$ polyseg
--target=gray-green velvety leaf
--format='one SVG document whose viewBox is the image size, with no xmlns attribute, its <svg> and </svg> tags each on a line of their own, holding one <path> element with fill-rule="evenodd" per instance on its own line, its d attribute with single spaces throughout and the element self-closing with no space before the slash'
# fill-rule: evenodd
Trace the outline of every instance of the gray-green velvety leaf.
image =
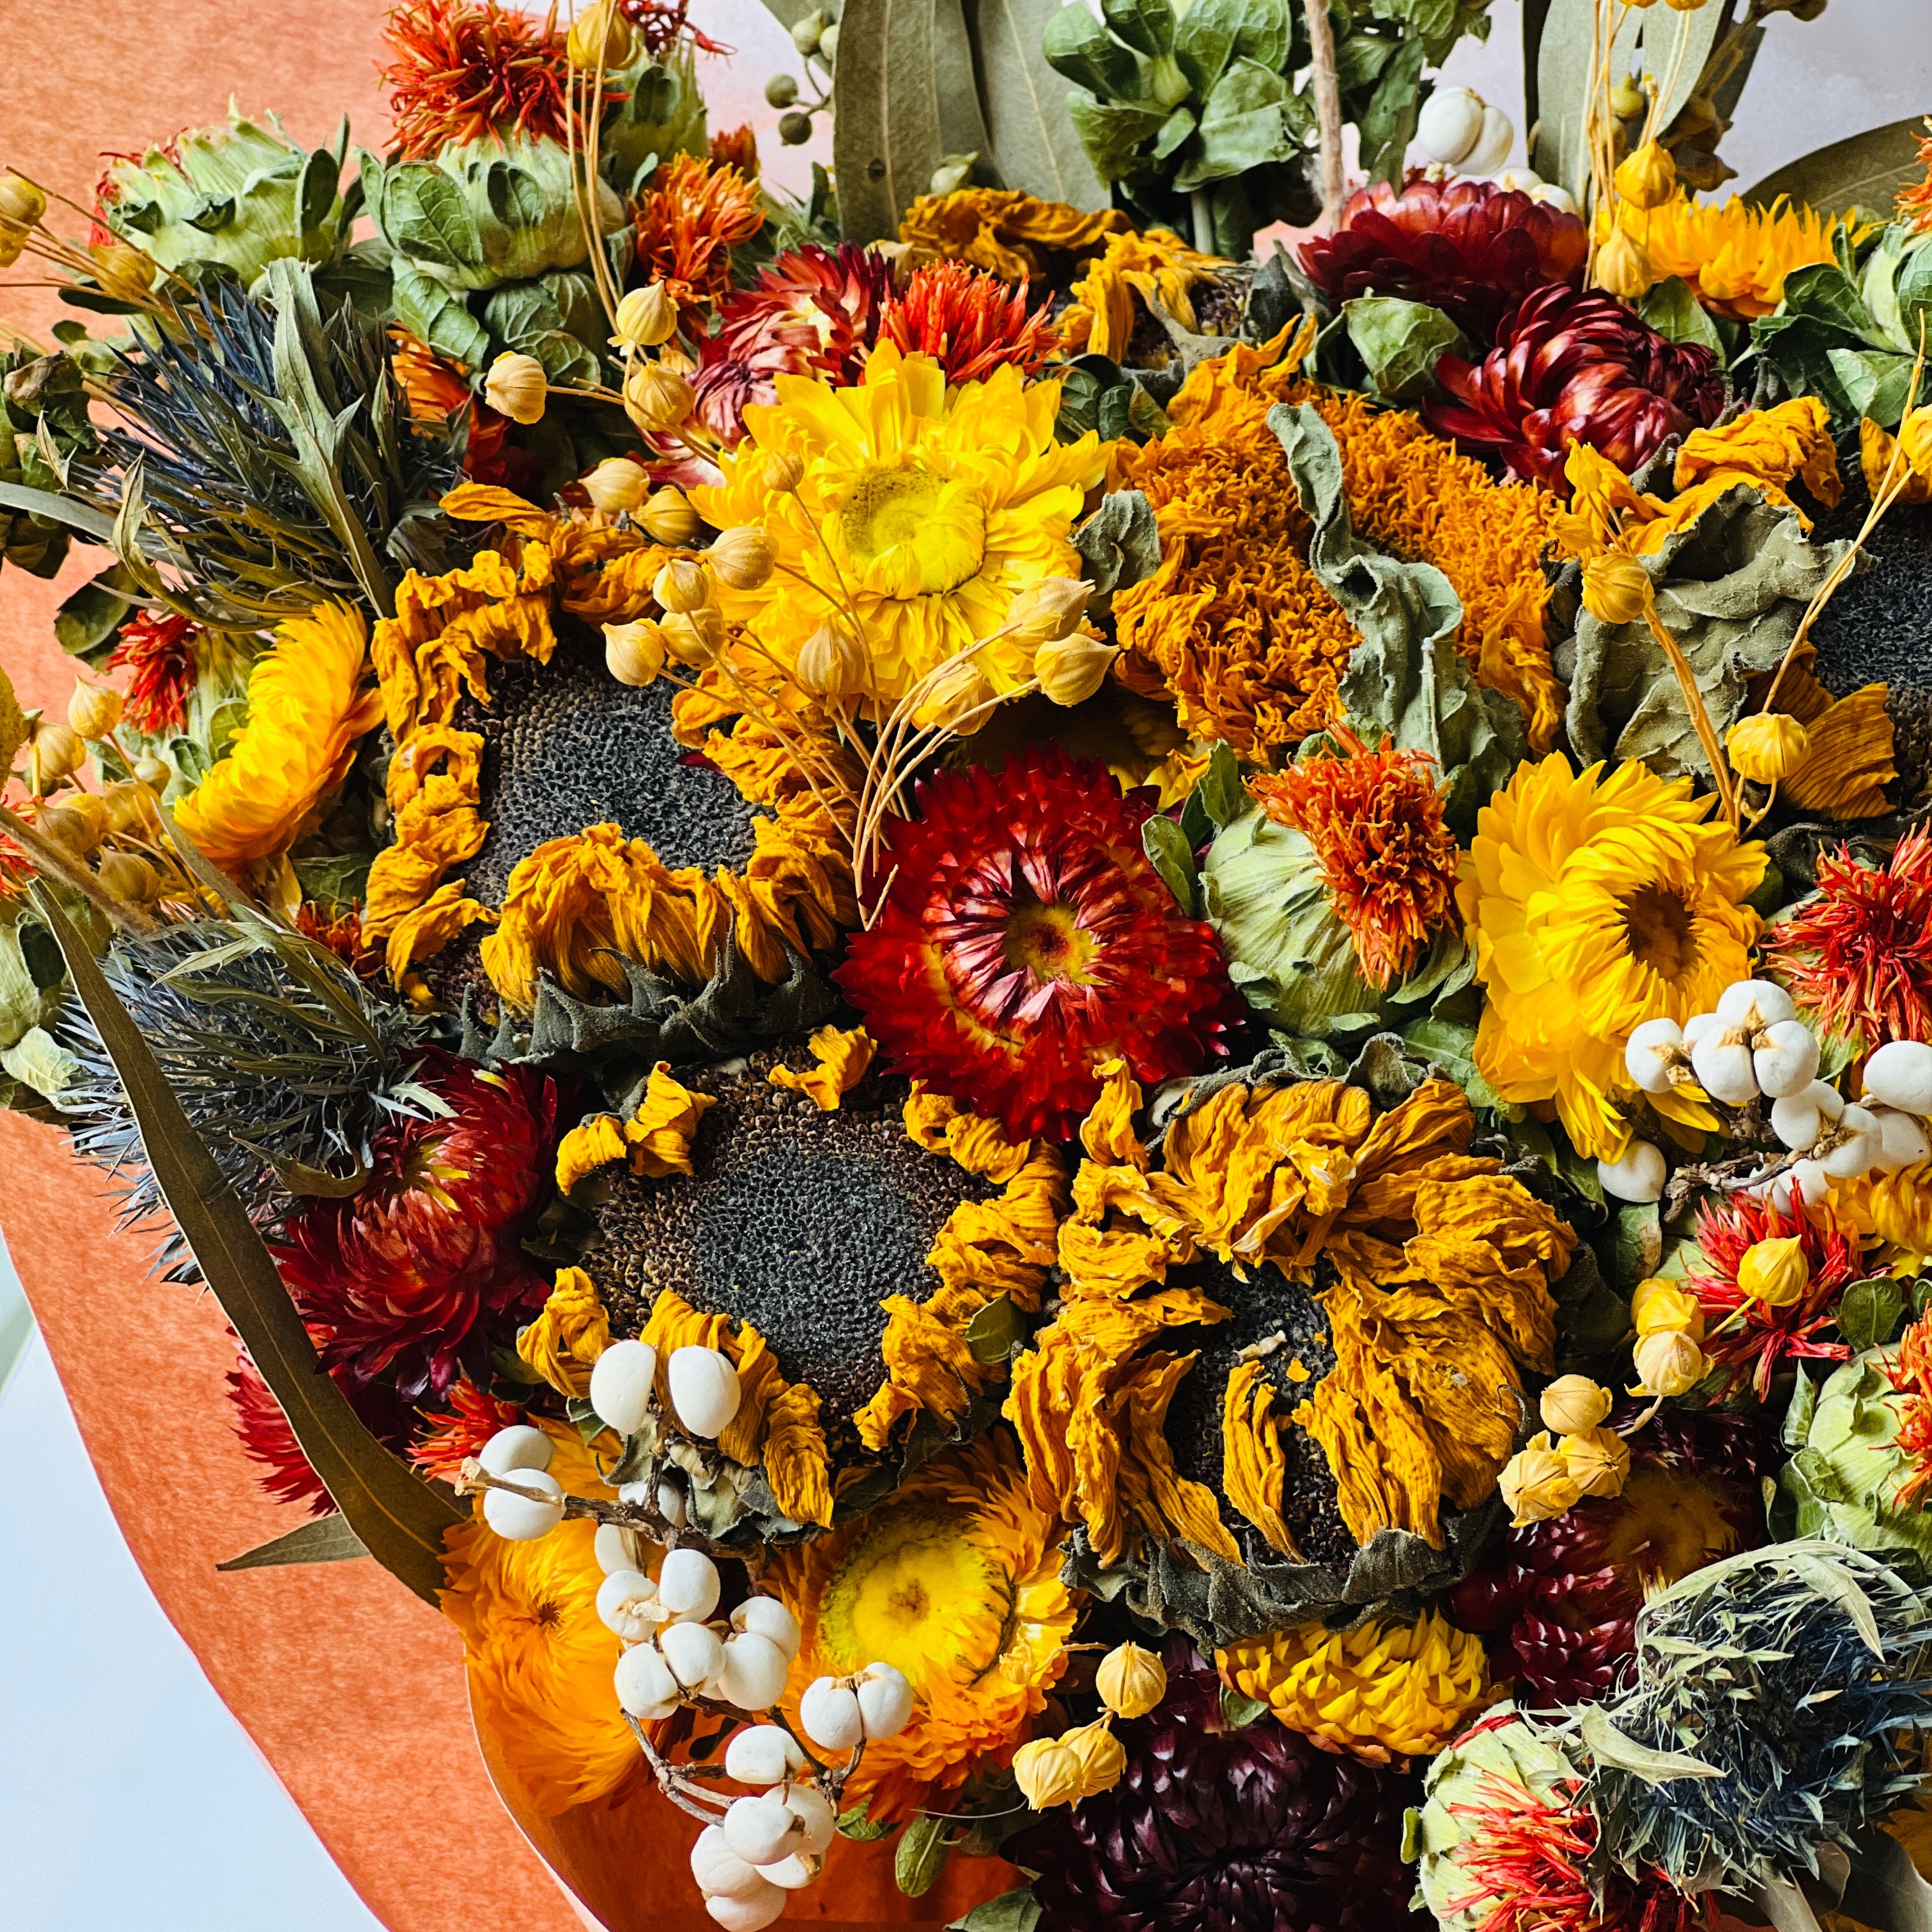
<svg viewBox="0 0 1932 1932">
<path fill-rule="evenodd" d="M 1441 310 L 1427 304 L 1394 297 L 1368 296 L 1352 299 L 1342 304 L 1346 327 L 1378 393 L 1391 400 L 1404 400 L 1420 396 L 1432 385 L 1436 363 L 1445 352 L 1467 357 L 1470 346 L 1454 322 Z"/>
</svg>

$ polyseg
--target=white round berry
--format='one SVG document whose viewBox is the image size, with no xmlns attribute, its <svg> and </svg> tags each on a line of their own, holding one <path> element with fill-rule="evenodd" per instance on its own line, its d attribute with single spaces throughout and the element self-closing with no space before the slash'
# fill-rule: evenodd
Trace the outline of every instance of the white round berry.
<svg viewBox="0 0 1932 1932">
<path fill-rule="evenodd" d="M 630 1643 L 643 1642 L 654 1634 L 668 1616 L 657 1599 L 656 1586 L 642 1572 L 620 1570 L 606 1576 L 596 1598 L 598 1614 L 608 1628 Z"/>
<path fill-rule="evenodd" d="M 668 1551 L 660 1567 L 657 1586 L 659 1599 L 674 1616 L 682 1621 L 702 1622 L 710 1616 L 719 1599 L 722 1584 L 716 1566 L 703 1550 L 681 1547 Z"/>
<path fill-rule="evenodd" d="M 1932 1115 L 1932 1045 L 1902 1040 L 1880 1046 L 1867 1060 L 1863 1075 L 1864 1092 L 1868 1099 L 1924 1118 Z"/>
<path fill-rule="evenodd" d="M 850 1686 L 831 1676 L 817 1678 L 804 1692 L 800 1706 L 800 1721 L 811 1741 L 828 1750 L 847 1750 L 857 1747 L 865 1738 L 864 1721 L 856 1693 Z"/>
<path fill-rule="evenodd" d="M 760 1875 L 760 1891 L 748 1896 L 717 1894 L 706 1899 L 706 1911 L 727 1932 L 762 1932 L 782 1914 L 788 1894 L 785 1891 Z"/>
<path fill-rule="evenodd" d="M 1875 1165 L 1885 1172 L 1894 1172 L 1932 1158 L 1932 1146 L 1923 1122 L 1911 1114 L 1889 1108 L 1874 1109 L 1880 1124 L 1880 1150 Z"/>
<path fill-rule="evenodd" d="M 688 1693 L 707 1693 L 715 1688 L 723 1666 L 723 1646 L 717 1634 L 701 1622 L 676 1622 L 664 1627 L 658 1637 L 658 1647 L 680 1685 Z"/>
<path fill-rule="evenodd" d="M 1707 1012 L 1694 1016 L 1683 1023 L 1682 1031 L 1682 1043 L 1687 1053 L 1693 1052 L 1701 1040 L 1721 1024 L 1714 1012 Z"/>
<path fill-rule="evenodd" d="M 1754 1034 L 1796 1017 L 1796 1004 L 1786 988 L 1766 980 L 1750 980 L 1732 983 L 1720 997 L 1715 1009 L 1717 1018 L 1727 1027 L 1740 1028 Z"/>
<path fill-rule="evenodd" d="M 1774 1100 L 1802 1094 L 1814 1078 L 1820 1060 L 1820 1049 L 1815 1036 L 1802 1022 L 1793 1020 L 1774 1022 L 1757 1035 L 1752 1056 L 1753 1070 L 1760 1091 Z"/>
<path fill-rule="evenodd" d="M 1454 166 L 1474 148 L 1482 134 L 1485 104 L 1479 96 L 1465 87 L 1438 88 L 1420 109 L 1416 128 L 1416 141 L 1430 160 Z"/>
<path fill-rule="evenodd" d="M 801 1631 L 795 1616 L 782 1600 L 772 1597 L 758 1595 L 747 1598 L 734 1610 L 730 1619 L 735 1630 L 756 1632 L 777 1645 L 789 1661 L 795 1658 L 801 1642 Z"/>
<path fill-rule="evenodd" d="M 745 1727 L 734 1732 L 727 1744 L 724 1762 L 727 1775 L 740 1784 L 766 1787 L 784 1782 L 794 1773 L 803 1770 L 807 1760 L 796 1740 L 779 1725 L 767 1724 Z"/>
<path fill-rule="evenodd" d="M 526 1425 L 516 1425 L 499 1430 L 484 1444 L 478 1459 L 483 1469 L 490 1475 L 504 1478 L 518 1469 L 548 1470 L 554 1451 L 550 1440 L 541 1430 Z"/>
<path fill-rule="evenodd" d="M 713 1824 L 702 1830 L 691 1850 L 690 1864 L 692 1876 L 702 1892 L 708 1895 L 730 1897 L 756 1897 L 760 1891 L 760 1876 L 757 1869 L 730 1850 L 721 1826 Z"/>
<path fill-rule="evenodd" d="M 735 1632 L 723 1642 L 724 1663 L 718 1686 L 718 1694 L 727 1702 L 748 1712 L 769 1710 L 782 1696 L 789 1670 L 789 1660 L 776 1644 L 755 1633 Z"/>
<path fill-rule="evenodd" d="M 1698 1084 L 1711 1098 L 1725 1105 L 1742 1105 L 1757 1094 L 1758 1090 L 1749 1043 L 1736 1036 L 1736 1028 L 1727 1026 L 1724 1030 L 1705 1034 L 1691 1053 L 1692 1068 Z"/>
<path fill-rule="evenodd" d="M 785 1790 L 783 1802 L 793 1816 L 798 1820 L 803 1835 L 794 1848 L 812 1855 L 822 1855 L 830 1845 L 836 1831 L 836 1815 L 830 1802 L 814 1784 L 794 1784 Z"/>
<path fill-rule="evenodd" d="M 638 1340 L 622 1340 L 608 1346 L 592 1369 L 589 1391 L 590 1403 L 598 1418 L 626 1437 L 640 1428 L 649 1409 L 656 1371 L 656 1351 L 650 1346 Z"/>
<path fill-rule="evenodd" d="M 719 1350 L 688 1346 L 674 1351 L 668 1366 L 668 1384 L 672 1405 L 680 1424 L 690 1435 L 712 1439 L 728 1425 L 736 1413 L 742 1396 L 736 1367 Z"/>
<path fill-rule="evenodd" d="M 1837 1124 L 1837 1132 L 1848 1137 L 1819 1157 L 1823 1172 L 1833 1179 L 1852 1179 L 1868 1172 L 1876 1163 L 1882 1148 L 1882 1126 L 1878 1118 L 1862 1106 L 1846 1105 Z"/>
<path fill-rule="evenodd" d="M 823 1858 L 817 1856 L 794 1854 L 774 1864 L 758 1868 L 761 1876 L 770 1882 L 788 1891 L 802 1889 L 814 1882 L 823 1870 Z"/>
<path fill-rule="evenodd" d="M 615 1690 L 620 1707 L 632 1717 L 644 1722 L 655 1721 L 669 1716 L 681 1702 L 682 1694 L 678 1682 L 657 1648 L 646 1643 L 628 1649 L 619 1660 L 614 1674 Z"/>
<path fill-rule="evenodd" d="M 1626 1043 L 1625 1054 L 1626 1069 L 1631 1079 L 1642 1091 L 1660 1094 L 1670 1090 L 1671 1069 L 1685 1058 L 1682 1030 L 1676 1022 L 1666 1016 L 1646 1022 L 1634 1030 Z"/>
<path fill-rule="evenodd" d="M 877 1661 L 868 1666 L 856 1691 L 867 1740 L 875 1741 L 892 1737 L 904 1729 L 913 1715 L 916 1699 L 909 1681 L 896 1668 Z"/>
<path fill-rule="evenodd" d="M 646 1540 L 639 1532 L 622 1524 L 599 1523 L 595 1534 L 593 1550 L 598 1567 L 608 1574 L 643 1568 Z"/>
<path fill-rule="evenodd" d="M 799 1828 L 795 1817 L 782 1797 L 775 1792 L 740 1798 L 725 1812 L 722 1824 L 726 1844 L 736 1856 L 755 1867 L 776 1862 L 797 1847 Z"/>
<path fill-rule="evenodd" d="M 512 1540 L 536 1540 L 548 1534 L 563 1519 L 562 1486 L 548 1472 L 532 1468 L 517 1471 L 508 1480 L 515 1483 L 516 1490 L 491 1487 L 484 1492 L 484 1512 L 486 1524 L 499 1535 Z M 518 1492 L 536 1492 L 528 1496 Z"/>
<path fill-rule="evenodd" d="M 1640 1204 L 1657 1201 L 1661 1195 L 1666 1177 L 1666 1162 L 1661 1150 L 1651 1142 L 1634 1139 L 1622 1157 L 1614 1162 L 1598 1160 L 1598 1180 L 1605 1193 L 1618 1200 Z"/>
</svg>

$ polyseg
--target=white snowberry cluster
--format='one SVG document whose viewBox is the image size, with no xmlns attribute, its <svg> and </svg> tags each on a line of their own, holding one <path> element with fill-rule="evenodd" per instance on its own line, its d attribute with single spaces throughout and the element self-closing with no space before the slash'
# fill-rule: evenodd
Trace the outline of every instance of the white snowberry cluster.
<svg viewBox="0 0 1932 1932">
<path fill-rule="evenodd" d="M 1712 1012 L 1694 1016 L 1682 1026 L 1666 1018 L 1646 1022 L 1631 1033 L 1624 1055 L 1629 1076 L 1643 1092 L 1662 1094 L 1676 1086 L 1694 1085 L 1720 1104 L 1739 1107 L 1760 1097 L 1770 1100 L 1769 1124 L 1780 1144 L 1801 1158 L 1765 1171 L 1757 1188 L 1782 1213 L 1790 1207 L 1794 1184 L 1809 1201 L 1822 1198 L 1834 1180 L 1852 1179 L 1875 1169 L 1891 1173 L 1932 1155 L 1923 1120 L 1932 1111 L 1932 1046 L 1898 1042 L 1879 1048 L 1865 1065 L 1863 1103 L 1848 1103 L 1831 1084 L 1818 1078 L 1820 1046 L 1785 988 L 1755 979 L 1727 987 Z M 1635 1139 L 1618 1161 L 1598 1162 L 1598 1178 L 1606 1194 L 1628 1202 L 1648 1202 L 1659 1198 L 1665 1179 L 1665 1157 L 1654 1144 Z"/>
<path fill-rule="evenodd" d="M 1467 88 L 1438 88 L 1421 109 L 1417 128 L 1417 142 L 1431 160 L 1465 177 L 1493 177 L 1502 188 L 1520 190 L 1570 214 L 1577 212 L 1574 199 L 1562 187 L 1546 183 L 1532 168 L 1504 168 L 1514 142 L 1514 129 L 1508 116 Z"/>
<path fill-rule="evenodd" d="M 817 1877 L 836 1826 L 833 1802 L 867 1742 L 892 1736 L 910 1721 L 916 1702 L 910 1682 L 896 1668 L 876 1662 L 854 1678 L 817 1679 L 800 1700 L 800 1723 L 813 1744 L 853 1754 L 842 1770 L 820 1766 L 782 1724 L 764 1723 L 737 1732 L 725 1751 L 726 1775 L 756 1792 L 734 1799 L 685 1780 L 672 1795 L 701 1817 L 722 1809 L 694 1846 L 691 1864 L 712 1918 L 732 1932 L 756 1932 L 780 1916 L 787 1894 Z M 723 1581 L 712 1556 L 695 1547 L 667 1549 L 655 1581 L 646 1573 L 646 1531 L 622 1521 L 605 1521 L 596 1531 L 595 1557 L 604 1575 L 596 1601 L 598 1617 L 626 1645 L 614 1674 L 617 1702 L 639 1724 L 661 1721 L 686 1702 L 766 1714 L 781 1703 L 802 1638 L 796 1618 L 777 1598 L 753 1595 L 717 1619 Z M 486 1523 L 506 1539 L 532 1540 L 550 1533 L 565 1516 L 565 1492 L 549 1470 L 553 1446 L 541 1430 L 519 1425 L 497 1432 L 479 1454 Z M 736 1416 L 742 1395 L 736 1367 L 718 1350 L 689 1346 L 674 1351 L 664 1367 L 670 1406 L 679 1426 L 691 1437 L 712 1438 Z M 592 1369 L 588 1395 L 596 1415 L 627 1438 L 642 1428 L 656 1402 L 658 1354 L 649 1344 L 626 1340 L 608 1346 Z M 685 1492 L 669 1478 L 620 1487 L 619 1504 L 654 1510 L 674 1539 L 687 1522 Z M 662 1778 L 675 1771 L 652 1755 Z"/>
</svg>

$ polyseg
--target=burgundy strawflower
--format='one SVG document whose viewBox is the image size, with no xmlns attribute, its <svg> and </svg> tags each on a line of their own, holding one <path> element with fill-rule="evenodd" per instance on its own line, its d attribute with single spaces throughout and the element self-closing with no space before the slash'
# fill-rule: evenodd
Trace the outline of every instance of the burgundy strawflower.
<svg viewBox="0 0 1932 1932">
<path fill-rule="evenodd" d="M 1029 310 L 1025 286 L 1013 288 L 995 275 L 957 260 L 929 264 L 914 272 L 903 293 L 893 295 L 886 308 L 880 334 L 906 352 L 924 352 L 942 363 L 950 385 L 985 380 L 1001 366 L 1013 365 L 1028 379 L 1036 374 L 1058 346 L 1058 334 L 1049 316 L 1050 296 Z"/>
<path fill-rule="evenodd" d="M 188 701 L 198 680 L 199 667 L 194 644 L 202 628 L 179 613 L 142 611 L 125 621 L 105 668 L 128 670 L 130 674 L 124 696 L 124 714 L 134 730 L 148 736 L 164 736 L 180 733 L 186 726 Z"/>
<path fill-rule="evenodd" d="M 1553 283 L 1580 287 L 1588 251 L 1588 230 L 1580 218 L 1488 182 L 1461 179 L 1440 182 L 1412 174 L 1400 191 L 1382 182 L 1358 191 L 1348 200 L 1336 230 L 1301 244 L 1300 260 L 1306 273 L 1337 303 L 1370 294 L 1396 296 L 1442 309 L 1478 344 L 1487 347 L 1501 318 L 1533 290 Z"/>
<path fill-rule="evenodd" d="M 1037 1932 L 1386 1932 L 1430 1922 L 1408 1909 L 1414 1875 L 1400 1857 L 1402 1811 L 1420 1801 L 1417 1780 L 1325 1751 L 1268 1715 L 1238 1732 L 1226 1727 L 1216 1676 L 1183 1637 L 1174 1636 L 1164 1646 L 1169 1689 L 1153 1713 L 1113 1727 L 1126 1754 L 1126 1769 L 1113 1788 L 1064 1812 L 1054 1810 L 1004 1848 L 1006 1858 L 1040 1874 L 1034 1889 L 1042 1910 Z"/>
<path fill-rule="evenodd" d="M 486 1071 L 445 1052 L 427 1051 L 415 1078 L 449 1111 L 425 1118 L 394 1119 L 373 1138 L 370 1180 L 346 1199 L 308 1199 L 290 1219 L 275 1258 L 304 1317 L 329 1331 L 324 1360 L 363 1382 L 392 1373 L 405 1397 L 448 1390 L 464 1354 L 487 1354 L 490 1322 L 542 1304 L 550 1283 L 520 1246 L 553 1189 L 556 1101 L 550 1082 L 525 1068 Z"/>
<path fill-rule="evenodd" d="M 246 1352 L 238 1348 L 236 1366 L 225 1378 L 235 1411 L 234 1427 L 245 1452 L 263 1467 L 261 1487 L 278 1502 L 306 1504 L 311 1516 L 329 1514 L 335 1506 L 298 1442 L 284 1412 Z M 356 1382 L 345 1371 L 336 1370 L 334 1378 L 366 1426 L 391 1448 L 400 1448 L 409 1435 L 410 1412 L 385 1384 Z"/>
<path fill-rule="evenodd" d="M 1922 826 L 1900 839 L 1886 866 L 1874 869 L 1854 860 L 1848 847 L 1818 856 L 1816 892 L 1790 916 L 1771 928 L 1762 940 L 1766 959 L 1775 975 L 1826 1027 L 1869 1049 L 1893 1040 L 1932 1040 L 1932 838 Z"/>
<path fill-rule="evenodd" d="M 1512 472 L 1567 494 L 1563 470 L 1567 450 L 1580 442 L 1597 448 L 1626 472 L 1634 471 L 1669 439 L 1714 422 L 1726 403 L 1726 386 L 1710 351 L 1698 345 L 1674 345 L 1609 296 L 1556 284 L 1532 293 L 1499 323 L 1494 349 L 1478 364 L 1445 354 L 1436 368 L 1441 391 L 1425 399 L 1422 413 L 1431 428 L 1478 454 L 1498 458 Z"/>
</svg>

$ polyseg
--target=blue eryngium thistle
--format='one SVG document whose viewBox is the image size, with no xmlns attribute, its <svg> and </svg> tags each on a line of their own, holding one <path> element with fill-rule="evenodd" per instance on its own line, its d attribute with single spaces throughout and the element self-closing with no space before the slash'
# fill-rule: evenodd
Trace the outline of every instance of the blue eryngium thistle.
<svg viewBox="0 0 1932 1932">
<path fill-rule="evenodd" d="M 1696 1571 L 1652 1598 L 1637 1618 L 1635 1675 L 1618 1697 L 1582 1712 L 1579 1728 L 1605 1856 L 1634 1875 L 1659 1867 L 1680 1888 L 1744 1892 L 1816 1869 L 1816 1848 L 1884 1819 L 1918 1787 L 1916 1765 L 1902 1754 L 1900 1735 L 1932 1722 L 1932 1682 L 1922 1681 L 1932 1621 L 1926 1602 L 1893 1571 L 1864 1552 L 1804 1539 L 1738 1554 Z"/>
</svg>

